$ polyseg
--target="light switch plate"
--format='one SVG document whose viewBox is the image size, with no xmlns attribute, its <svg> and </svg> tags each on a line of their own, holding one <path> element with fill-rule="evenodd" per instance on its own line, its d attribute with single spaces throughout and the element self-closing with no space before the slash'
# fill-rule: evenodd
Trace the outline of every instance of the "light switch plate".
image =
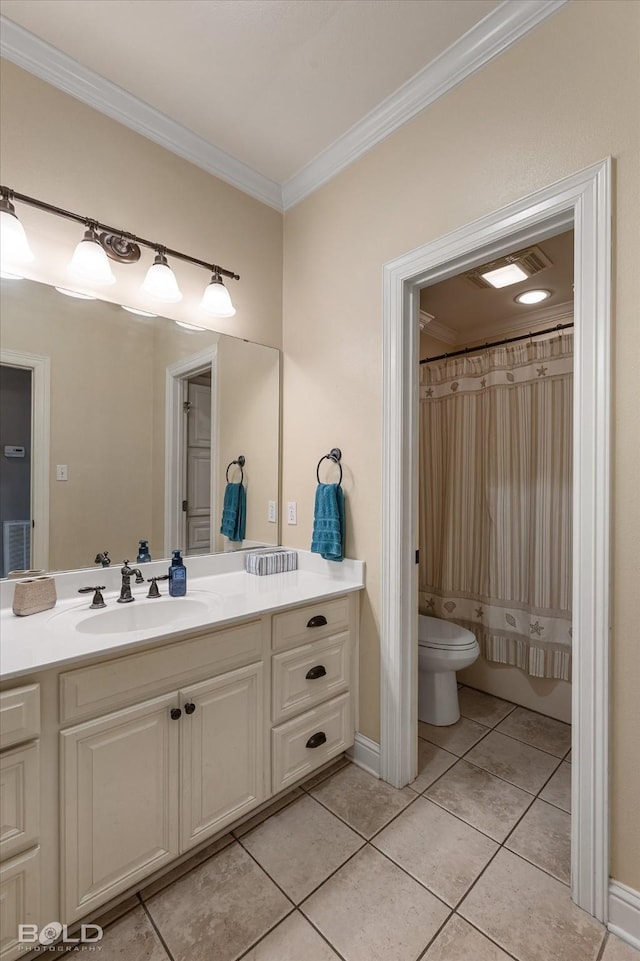
<svg viewBox="0 0 640 961">
<path fill-rule="evenodd" d="M 277 508 L 276 501 L 270 500 L 268 503 L 268 522 L 273 523 L 277 523 Z"/>
<path fill-rule="evenodd" d="M 56 465 L 56 481 L 68 481 L 68 465 Z"/>
<path fill-rule="evenodd" d="M 287 523 L 290 525 L 297 525 L 297 502 L 293 501 L 289 501 L 287 507 Z"/>
</svg>

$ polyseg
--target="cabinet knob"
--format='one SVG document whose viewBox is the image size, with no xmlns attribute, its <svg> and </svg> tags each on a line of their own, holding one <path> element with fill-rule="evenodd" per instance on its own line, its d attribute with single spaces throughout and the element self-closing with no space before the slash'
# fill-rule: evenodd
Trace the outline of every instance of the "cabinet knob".
<svg viewBox="0 0 640 961">
<path fill-rule="evenodd" d="M 316 615 L 311 618 L 307 623 L 307 628 L 312 628 L 319 627 L 327 625 L 327 618 L 323 615 Z"/>
<path fill-rule="evenodd" d="M 170 716 L 172 720 L 178 720 L 181 716 L 182 712 L 180 708 L 175 708 L 175 707 L 170 709 Z"/>
<path fill-rule="evenodd" d="M 192 702 L 189 702 L 184 705 L 184 710 L 187 715 L 190 715 L 194 713 L 196 709 L 196 705 Z"/>
<path fill-rule="evenodd" d="M 307 680 L 314 680 L 326 676 L 326 668 L 322 665 L 318 665 L 313 667 L 309 670 L 305 676 Z"/>
<path fill-rule="evenodd" d="M 327 742 L 326 741 L 327 739 L 325 732 L 321 731 L 311 736 L 306 743 L 306 747 L 311 749 L 316 748 Z"/>
</svg>

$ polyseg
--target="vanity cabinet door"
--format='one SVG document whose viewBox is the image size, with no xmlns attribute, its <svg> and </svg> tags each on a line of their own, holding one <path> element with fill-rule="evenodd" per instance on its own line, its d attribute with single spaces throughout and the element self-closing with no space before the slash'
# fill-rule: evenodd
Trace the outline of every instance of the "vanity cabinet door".
<svg viewBox="0 0 640 961">
<path fill-rule="evenodd" d="M 178 855 L 178 782 L 180 722 L 183 718 L 177 695 L 173 693 L 119 711 L 61 732 L 62 873 L 63 921 L 70 923 L 134 884 Z"/>
<path fill-rule="evenodd" d="M 185 850 L 242 816 L 264 799 L 264 747 L 263 664 L 257 663 L 183 689 L 180 694 L 183 717 L 181 723 L 181 849 Z"/>
</svg>

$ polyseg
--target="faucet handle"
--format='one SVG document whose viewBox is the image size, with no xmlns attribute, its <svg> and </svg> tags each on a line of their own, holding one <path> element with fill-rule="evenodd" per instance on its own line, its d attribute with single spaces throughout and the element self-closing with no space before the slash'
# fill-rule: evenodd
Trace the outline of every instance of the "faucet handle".
<svg viewBox="0 0 640 961">
<path fill-rule="evenodd" d="M 95 592 L 90 609 L 97 609 L 107 607 L 101 592 L 106 588 L 103 586 L 91 587 L 86 587 L 78 589 L 78 593 L 85 594 L 83 593 Z"/>
<path fill-rule="evenodd" d="M 166 575 L 156 576 L 148 579 L 147 582 L 151 584 L 149 591 L 147 595 L 148 598 L 157 598 L 162 596 L 159 591 L 157 581 L 167 580 L 169 576 L 168 574 L 164 574 Z"/>
<path fill-rule="evenodd" d="M 101 552 L 97 553 L 94 563 L 97 564 L 101 564 L 103 567 L 107 567 L 111 564 L 111 560 L 109 556 L 109 552 L 106 550 Z"/>
</svg>

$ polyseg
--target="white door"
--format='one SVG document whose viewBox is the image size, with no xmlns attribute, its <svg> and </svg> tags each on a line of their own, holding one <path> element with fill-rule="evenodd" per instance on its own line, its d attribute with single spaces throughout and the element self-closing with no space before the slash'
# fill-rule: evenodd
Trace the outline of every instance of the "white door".
<svg viewBox="0 0 640 961">
<path fill-rule="evenodd" d="M 211 386 L 209 373 L 209 383 L 203 383 L 204 377 L 189 381 L 187 387 L 187 405 L 186 504 L 186 550 L 188 554 L 208 553 L 211 549 L 210 539 L 211 505 Z"/>
<path fill-rule="evenodd" d="M 181 850 L 185 850 L 241 816 L 264 799 L 263 703 L 262 664 L 258 663 L 183 689 L 180 693 L 183 716 L 181 727 L 181 777 L 183 806 L 181 812 Z"/>
<path fill-rule="evenodd" d="M 178 855 L 178 780 L 179 720 L 171 717 L 178 707 L 178 695 L 174 692 L 61 732 L 62 796 L 62 921 L 69 923 L 109 900 Z"/>
</svg>

